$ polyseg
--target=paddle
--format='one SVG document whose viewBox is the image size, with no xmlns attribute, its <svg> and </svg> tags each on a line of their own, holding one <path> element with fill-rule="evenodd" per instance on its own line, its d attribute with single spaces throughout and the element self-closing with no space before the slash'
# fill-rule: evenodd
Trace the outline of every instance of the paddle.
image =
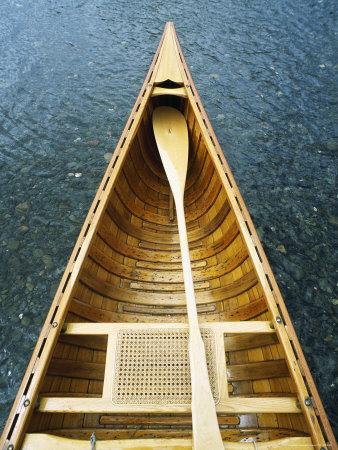
<svg viewBox="0 0 338 450">
<path fill-rule="evenodd" d="M 218 424 L 215 405 L 210 386 L 207 368 L 205 350 L 199 327 L 191 266 L 184 211 L 184 192 L 188 161 L 188 149 L 189 145 L 187 123 L 182 113 L 171 107 L 162 106 L 155 109 L 153 113 L 153 126 L 155 138 L 163 165 L 173 194 L 176 208 L 182 261 L 184 282 L 186 295 L 189 326 L 189 353 L 191 374 L 192 396 L 192 415 L 194 448 L 200 450 L 219 450 L 224 448 Z"/>
</svg>

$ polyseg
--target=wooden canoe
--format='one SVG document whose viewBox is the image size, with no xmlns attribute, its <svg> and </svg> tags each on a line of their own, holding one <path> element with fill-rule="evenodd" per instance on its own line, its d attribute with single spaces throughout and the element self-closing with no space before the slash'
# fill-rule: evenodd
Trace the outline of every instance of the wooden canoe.
<svg viewBox="0 0 338 450">
<path fill-rule="evenodd" d="M 96 449 L 128 449 L 145 448 L 191 449 L 191 391 L 187 347 L 188 329 L 177 225 L 172 196 L 156 147 L 151 122 L 154 107 L 165 105 L 180 109 L 188 123 L 190 155 L 184 201 L 199 320 L 207 357 L 210 382 L 225 449 L 335 448 L 334 437 L 274 277 L 248 212 L 207 117 L 185 61 L 172 23 L 168 23 L 142 88 L 85 221 L 38 340 L 3 433 L 1 449 L 88 449 L 93 431 L 96 439 Z"/>
</svg>

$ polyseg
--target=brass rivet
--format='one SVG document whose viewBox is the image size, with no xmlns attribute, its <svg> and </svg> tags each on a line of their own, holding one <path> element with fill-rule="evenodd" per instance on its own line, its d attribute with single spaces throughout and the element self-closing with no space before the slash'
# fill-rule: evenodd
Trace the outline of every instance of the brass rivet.
<svg viewBox="0 0 338 450">
<path fill-rule="evenodd" d="M 58 322 L 54 321 L 52 324 L 52 327 L 55 328 L 58 326 Z"/>
<path fill-rule="evenodd" d="M 14 446 L 15 445 L 12 444 L 8 445 L 7 450 L 14 450 Z"/>
<path fill-rule="evenodd" d="M 26 408 L 27 407 L 30 405 L 30 400 L 28 399 L 26 399 L 23 404 Z"/>
<path fill-rule="evenodd" d="M 277 316 L 276 318 L 276 322 L 279 324 L 283 323 L 282 322 L 282 320 L 280 316 Z"/>
</svg>

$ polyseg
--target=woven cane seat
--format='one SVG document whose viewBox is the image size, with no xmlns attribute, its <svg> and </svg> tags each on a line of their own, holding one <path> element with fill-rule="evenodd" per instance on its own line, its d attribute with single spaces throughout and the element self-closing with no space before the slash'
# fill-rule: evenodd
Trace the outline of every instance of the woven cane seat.
<svg viewBox="0 0 338 450">
<path fill-rule="evenodd" d="M 187 328 L 164 329 L 135 330 L 131 329 L 119 331 L 117 338 L 115 352 L 115 366 L 112 397 L 113 402 L 117 404 L 132 405 L 189 405 L 191 401 L 191 389 L 189 355 L 188 351 L 189 333 Z M 205 347 L 210 383 L 213 395 L 217 403 L 219 396 L 216 372 L 216 358 L 214 332 L 209 329 L 201 331 Z"/>
</svg>

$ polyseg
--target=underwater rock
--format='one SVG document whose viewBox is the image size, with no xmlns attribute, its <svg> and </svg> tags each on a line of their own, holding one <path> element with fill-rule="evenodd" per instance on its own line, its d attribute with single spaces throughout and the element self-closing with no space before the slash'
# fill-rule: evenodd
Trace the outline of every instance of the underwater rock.
<svg viewBox="0 0 338 450">
<path fill-rule="evenodd" d="M 91 140 L 87 141 L 87 145 L 88 145 L 92 147 L 94 147 L 98 145 L 100 141 L 96 139 Z"/>
<path fill-rule="evenodd" d="M 328 220 L 330 224 L 338 226 L 338 216 L 333 215 L 329 215 L 329 219 Z"/>
<path fill-rule="evenodd" d="M 21 320 L 21 324 L 25 326 L 29 326 L 31 322 L 31 319 L 28 317 L 27 316 L 23 316 Z"/>
<path fill-rule="evenodd" d="M 326 146 L 327 150 L 331 151 L 337 151 L 338 149 L 338 138 L 335 138 L 328 141 L 327 140 Z"/>
<path fill-rule="evenodd" d="M 14 239 L 9 239 L 7 243 L 8 250 L 9 249 L 14 251 L 18 249 L 20 245 L 20 242 Z"/>
<path fill-rule="evenodd" d="M 283 244 L 279 244 L 277 247 L 277 250 L 281 253 L 285 254 L 287 253 L 284 245 Z"/>
<path fill-rule="evenodd" d="M 24 234 L 28 232 L 29 231 L 29 227 L 26 225 L 21 225 L 19 228 L 20 233 Z"/>
<path fill-rule="evenodd" d="M 319 279 L 318 283 L 321 290 L 328 293 L 332 293 L 333 292 L 331 287 L 327 279 L 323 278 Z"/>
<path fill-rule="evenodd" d="M 44 264 L 47 269 L 52 269 L 54 266 L 52 259 L 49 255 L 43 255 L 42 258 L 42 260 Z"/>
<path fill-rule="evenodd" d="M 28 202 L 21 202 L 23 203 L 19 203 L 15 208 L 17 212 L 18 210 L 18 212 L 23 214 L 27 212 L 29 208 L 29 206 Z"/>
<path fill-rule="evenodd" d="M 32 292 L 34 288 L 33 284 L 30 282 L 26 282 L 26 286 L 25 284 L 26 289 L 30 292 Z"/>
</svg>

